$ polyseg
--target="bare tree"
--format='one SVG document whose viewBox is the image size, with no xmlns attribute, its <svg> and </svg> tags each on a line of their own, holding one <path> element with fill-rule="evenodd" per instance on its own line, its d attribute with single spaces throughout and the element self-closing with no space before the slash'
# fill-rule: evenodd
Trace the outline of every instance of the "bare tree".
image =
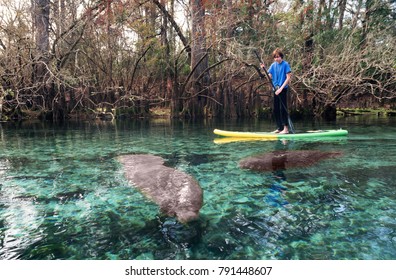
<svg viewBox="0 0 396 280">
<path fill-rule="evenodd" d="M 50 0 L 32 0 L 32 13 L 35 31 L 35 40 L 37 51 L 35 60 L 37 64 L 36 71 L 36 75 L 39 81 L 43 81 L 44 76 L 47 71 L 46 71 L 49 59 L 49 41 L 50 33 L 49 35 L 50 17 Z"/>
<path fill-rule="evenodd" d="M 213 1 L 137 0 L 52 0 L 10 1 L 0 0 L 0 98 L 2 118 L 19 118 L 32 116 L 50 116 L 60 118 L 76 115 L 81 112 L 97 117 L 108 116 L 147 116 L 154 107 L 170 108 L 172 115 L 189 117 L 216 116 L 236 117 L 243 116 L 259 116 L 272 103 L 267 81 L 260 79 L 256 60 L 252 51 L 257 48 L 267 63 L 273 61 L 269 54 L 276 47 L 282 47 L 293 70 L 291 110 L 318 115 L 333 113 L 338 106 L 372 106 L 392 107 L 396 96 L 394 61 L 396 55 L 395 6 L 390 0 L 324 0 Z M 180 9 L 182 8 L 185 26 L 181 24 Z"/>
</svg>

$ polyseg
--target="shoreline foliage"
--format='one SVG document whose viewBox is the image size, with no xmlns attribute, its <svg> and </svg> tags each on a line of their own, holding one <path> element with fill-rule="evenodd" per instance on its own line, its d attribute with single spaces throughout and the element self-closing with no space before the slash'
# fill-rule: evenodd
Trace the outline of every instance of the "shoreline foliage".
<svg viewBox="0 0 396 280">
<path fill-rule="evenodd" d="M 238 0 L 207 1 L 147 0 L 55 0 L 10 1 L 0 0 L 0 120 L 35 118 L 59 120 L 75 117 L 114 118 L 149 117 L 153 108 L 168 111 L 171 117 L 184 118 L 222 117 L 230 118 L 258 117 L 268 113 L 272 104 L 269 83 L 258 75 L 258 62 L 253 52 L 257 50 L 266 64 L 270 65 L 272 49 L 282 47 L 293 70 L 293 77 L 290 94 L 290 110 L 296 115 L 335 118 L 337 108 L 396 109 L 396 3 L 392 0 L 298 0 L 288 1 L 274 0 L 266 1 Z"/>
</svg>

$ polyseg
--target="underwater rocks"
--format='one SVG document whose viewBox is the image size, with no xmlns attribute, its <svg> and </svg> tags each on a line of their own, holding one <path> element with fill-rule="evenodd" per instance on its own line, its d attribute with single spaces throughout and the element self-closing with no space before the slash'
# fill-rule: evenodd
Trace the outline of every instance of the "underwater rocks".
<svg viewBox="0 0 396 280">
<path fill-rule="evenodd" d="M 200 209 L 203 203 L 203 192 L 197 181 L 191 176 L 181 171 L 164 165 L 164 160 L 158 156 L 142 154 L 138 155 L 124 155 L 117 158 L 123 164 L 125 176 L 130 183 L 139 190 L 147 197 L 158 205 L 164 214 L 170 216 L 175 216 L 177 220 L 183 223 L 198 219 Z"/>
<path fill-rule="evenodd" d="M 330 152 L 311 150 L 298 150 L 296 151 L 275 151 L 256 156 L 252 156 L 244 159 L 239 162 L 239 166 L 244 169 L 248 169 L 258 171 L 272 171 L 287 170 L 285 169 L 304 167 L 311 166 L 320 161 L 331 158 L 342 156 L 342 152 Z"/>
</svg>

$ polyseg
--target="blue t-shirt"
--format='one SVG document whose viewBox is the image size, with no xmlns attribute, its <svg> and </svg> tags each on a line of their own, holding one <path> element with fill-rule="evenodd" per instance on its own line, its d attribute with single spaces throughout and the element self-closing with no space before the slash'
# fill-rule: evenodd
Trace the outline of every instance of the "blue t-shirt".
<svg viewBox="0 0 396 280">
<path fill-rule="evenodd" d="M 290 65 L 285 61 L 283 59 L 281 63 L 273 62 L 270 67 L 268 72 L 272 75 L 272 80 L 275 87 L 280 86 L 278 87 L 282 86 L 286 79 L 286 74 L 291 72 L 291 70 Z M 284 87 L 286 88 L 289 86 L 287 85 Z"/>
</svg>

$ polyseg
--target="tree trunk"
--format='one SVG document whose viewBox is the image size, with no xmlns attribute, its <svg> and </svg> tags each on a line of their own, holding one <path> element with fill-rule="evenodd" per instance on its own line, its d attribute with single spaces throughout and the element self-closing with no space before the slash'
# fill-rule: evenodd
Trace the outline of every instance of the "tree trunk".
<svg viewBox="0 0 396 280">
<path fill-rule="evenodd" d="M 342 30 L 343 28 L 343 22 L 346 8 L 346 4 L 347 0 L 340 0 L 339 9 L 339 21 L 338 26 L 339 30 Z"/>
<path fill-rule="evenodd" d="M 163 5 L 157 0 L 152 0 L 155 5 L 161 10 L 161 12 L 165 15 L 172 25 L 172 26 L 178 35 L 183 44 L 184 47 L 190 56 L 190 47 L 187 39 L 183 34 L 180 27 L 178 25 L 174 19 L 166 9 L 164 5 Z"/>
<path fill-rule="evenodd" d="M 117 51 L 113 49 L 115 45 L 114 42 L 114 37 L 112 27 L 111 28 L 112 22 L 112 17 L 113 19 L 112 13 L 111 0 L 107 0 L 106 6 L 107 20 L 106 24 L 107 38 L 108 50 L 107 71 L 108 81 L 107 85 L 111 88 L 114 84 L 113 79 L 113 69 L 114 53 Z"/>
<path fill-rule="evenodd" d="M 362 3 L 363 5 L 363 0 L 358 0 L 357 7 L 356 6 L 356 11 L 354 11 L 353 16 L 351 27 L 351 29 L 355 29 L 358 25 L 358 22 L 361 15 L 360 12 L 361 14 Z"/>
<path fill-rule="evenodd" d="M 162 18 L 161 33 L 161 44 L 165 50 L 164 60 L 165 62 L 166 67 L 165 65 L 164 75 L 162 79 L 162 85 L 163 83 L 162 90 L 163 98 L 164 100 L 168 100 L 171 98 L 172 94 L 172 88 L 173 90 L 172 84 L 173 80 L 172 79 L 172 66 L 171 47 L 168 32 L 169 29 L 168 24 L 168 19 L 164 14 Z M 165 7 L 165 0 L 161 0 L 161 4 Z"/>
<path fill-rule="evenodd" d="M 49 24 L 50 4 L 50 0 L 32 0 L 33 8 L 33 20 L 35 28 L 35 41 L 37 50 L 36 59 L 37 64 L 36 65 L 36 81 L 43 82 L 44 77 L 46 73 L 46 69 L 48 64 L 49 38 Z"/>
<path fill-rule="evenodd" d="M 205 15 L 204 1 L 200 0 L 191 0 L 192 20 L 192 39 L 191 62 L 191 71 L 193 71 L 192 79 L 193 87 L 192 85 L 193 94 L 188 103 L 188 110 L 191 117 L 195 118 L 203 115 L 203 110 L 204 98 L 200 97 L 201 94 L 209 84 L 209 72 L 204 73 L 208 68 L 208 59 L 206 45 Z"/>
<path fill-rule="evenodd" d="M 176 49 L 174 36 L 172 31 L 170 37 L 168 34 L 168 21 L 173 28 L 182 42 L 185 49 L 187 52 L 190 59 L 191 53 L 191 48 L 186 37 L 183 34 L 181 28 L 177 24 L 173 16 L 173 13 L 168 11 L 165 6 L 166 2 L 163 0 L 152 0 L 153 3 L 159 8 L 163 15 L 163 24 L 162 28 L 161 37 L 162 44 L 166 46 L 166 62 L 168 69 L 165 71 L 166 75 L 166 87 L 167 96 L 165 97 L 170 97 L 170 103 L 171 117 L 175 118 L 180 116 L 180 112 L 182 108 L 181 99 L 180 100 L 181 95 L 180 88 L 178 84 L 178 75 L 177 62 L 171 62 L 170 51 Z M 173 12 L 174 0 L 171 0 L 171 8 Z M 172 63 L 175 66 L 173 70 L 171 68 Z"/>
<path fill-rule="evenodd" d="M 366 0 L 365 5 L 365 10 L 363 14 L 362 23 L 362 27 L 361 38 L 360 47 L 361 49 L 365 49 L 367 44 L 367 38 L 369 31 L 371 23 L 371 19 L 372 13 L 373 13 L 372 8 L 375 4 L 373 0 Z"/>
<path fill-rule="evenodd" d="M 33 57 L 34 61 L 33 64 L 32 79 L 36 92 L 36 96 L 33 101 L 33 103 L 42 102 L 42 110 L 39 115 L 44 119 L 53 119 L 53 113 L 52 115 L 54 105 L 53 102 L 55 95 L 51 86 L 47 84 L 50 72 L 48 70 L 50 66 L 49 63 L 49 32 L 50 20 L 49 22 L 50 14 L 50 0 L 32 0 L 32 17 L 34 29 L 34 35 L 36 51 Z"/>
</svg>

